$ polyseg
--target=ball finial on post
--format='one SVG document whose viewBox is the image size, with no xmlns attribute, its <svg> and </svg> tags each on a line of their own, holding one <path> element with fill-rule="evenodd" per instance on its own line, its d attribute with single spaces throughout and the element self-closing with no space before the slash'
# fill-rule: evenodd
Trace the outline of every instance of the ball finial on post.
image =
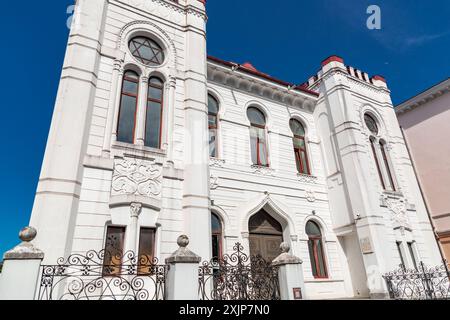
<svg viewBox="0 0 450 320">
<path fill-rule="evenodd" d="M 24 242 L 29 242 L 33 241 L 36 238 L 37 234 L 37 230 L 34 228 L 29 226 L 22 229 L 19 234 L 19 238 Z"/>
<path fill-rule="evenodd" d="M 189 240 L 188 236 L 184 235 L 181 235 L 177 240 L 177 242 L 178 246 L 182 248 L 186 248 L 189 244 L 190 240 Z"/>
</svg>

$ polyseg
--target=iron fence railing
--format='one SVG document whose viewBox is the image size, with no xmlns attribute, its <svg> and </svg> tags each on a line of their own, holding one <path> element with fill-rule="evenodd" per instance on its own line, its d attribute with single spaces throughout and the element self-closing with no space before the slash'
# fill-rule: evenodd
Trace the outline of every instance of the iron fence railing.
<svg viewBox="0 0 450 320">
<path fill-rule="evenodd" d="M 168 268 L 166 265 L 159 265 L 158 260 L 144 256 L 139 257 L 132 252 L 108 257 L 109 262 L 105 265 L 105 251 L 90 251 L 83 255 L 75 254 L 66 259 L 61 258 L 56 265 L 43 265 L 40 277 L 37 300 L 161 300 L 165 300 L 165 285 Z"/>
<path fill-rule="evenodd" d="M 450 275 L 448 262 L 444 261 L 442 265 L 433 267 L 428 267 L 422 262 L 418 264 L 417 269 L 406 269 L 403 265 L 398 269 L 383 276 L 386 282 L 391 300 L 392 299 L 403 300 L 446 300 L 450 299 Z"/>
<path fill-rule="evenodd" d="M 274 267 L 260 256 L 249 257 L 244 253 L 241 244 L 237 243 L 234 247 L 234 252 L 230 255 L 225 255 L 219 259 L 214 259 L 210 261 L 205 261 L 199 269 L 199 300 L 280 300 L 280 294 L 278 274 L 278 267 Z"/>
</svg>

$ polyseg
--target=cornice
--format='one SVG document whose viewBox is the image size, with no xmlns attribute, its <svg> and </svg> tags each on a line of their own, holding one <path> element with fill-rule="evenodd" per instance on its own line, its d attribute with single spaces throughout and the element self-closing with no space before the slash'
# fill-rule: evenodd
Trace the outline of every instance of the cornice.
<svg viewBox="0 0 450 320">
<path fill-rule="evenodd" d="M 445 94 L 450 92 L 450 78 L 445 80 L 417 95 L 404 102 L 397 106 L 396 106 L 395 110 L 398 115 L 409 111 L 426 104 L 431 101 Z"/>
</svg>

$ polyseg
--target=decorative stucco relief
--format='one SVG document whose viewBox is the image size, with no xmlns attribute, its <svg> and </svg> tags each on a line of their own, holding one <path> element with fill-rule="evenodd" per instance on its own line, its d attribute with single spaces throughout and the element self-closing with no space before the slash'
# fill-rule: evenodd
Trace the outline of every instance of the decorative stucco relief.
<svg viewBox="0 0 450 320">
<path fill-rule="evenodd" d="M 308 201 L 309 202 L 315 202 L 317 200 L 315 192 L 312 190 L 306 190 L 306 198 Z"/>
<path fill-rule="evenodd" d="M 382 206 L 387 207 L 391 213 L 391 219 L 394 223 L 395 227 L 399 227 L 410 228 L 410 222 L 408 218 L 407 212 L 409 208 L 413 208 L 408 203 L 407 199 L 400 197 L 394 197 L 386 195 L 383 195 L 381 199 Z"/>
<path fill-rule="evenodd" d="M 214 158 L 210 158 L 210 167 L 223 168 L 225 165 L 225 160 Z"/>
<path fill-rule="evenodd" d="M 299 174 L 301 173 L 297 174 L 298 180 L 303 183 L 307 183 L 316 184 L 318 179 L 317 177 L 305 174 Z"/>
<path fill-rule="evenodd" d="M 269 167 L 254 165 L 252 165 L 251 168 L 254 174 L 257 174 L 265 176 L 273 176 L 275 170 Z"/>
<path fill-rule="evenodd" d="M 216 190 L 219 186 L 219 177 L 214 175 L 215 174 L 211 174 L 210 179 L 210 189 L 212 190 Z"/>
<path fill-rule="evenodd" d="M 137 159 L 116 159 L 114 165 L 114 170 L 112 182 L 112 195 L 140 195 L 154 198 L 161 196 L 162 188 L 162 167 L 154 162 Z"/>
</svg>

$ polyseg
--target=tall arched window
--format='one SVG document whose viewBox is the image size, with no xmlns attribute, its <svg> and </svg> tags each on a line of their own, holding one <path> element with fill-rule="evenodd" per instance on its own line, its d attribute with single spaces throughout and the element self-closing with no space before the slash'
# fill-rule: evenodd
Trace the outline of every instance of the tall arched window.
<svg viewBox="0 0 450 320">
<path fill-rule="evenodd" d="M 119 111 L 119 115 L 117 133 L 117 140 L 121 142 L 130 143 L 134 143 L 135 135 L 136 116 L 138 97 L 138 88 L 139 78 L 138 74 L 132 71 L 126 71 L 123 78 L 120 107 Z"/>
<path fill-rule="evenodd" d="M 394 191 L 396 190 L 394 181 L 390 166 L 388 159 L 388 154 L 386 149 L 386 145 L 385 141 L 379 139 L 379 130 L 377 122 L 370 114 L 366 113 L 364 116 L 365 123 L 371 134 L 370 141 L 371 146 L 371 150 L 373 155 L 377 170 L 382 186 L 384 190 Z"/>
<path fill-rule="evenodd" d="M 212 213 L 211 215 L 212 237 L 212 258 L 214 259 L 221 258 L 223 254 L 222 243 L 223 232 L 222 229 L 222 224 L 220 219 L 216 214 Z"/>
<path fill-rule="evenodd" d="M 217 100 L 213 96 L 209 94 L 208 97 L 208 118 L 209 140 L 209 147 L 210 157 L 218 157 L 218 120 L 219 104 Z"/>
<path fill-rule="evenodd" d="M 252 160 L 253 164 L 261 166 L 269 166 L 267 147 L 266 134 L 266 119 L 263 113 L 258 109 L 254 107 L 250 107 L 247 111 L 248 118 L 251 124 L 250 131 L 251 146 L 251 150 Z"/>
<path fill-rule="evenodd" d="M 164 86 L 164 82 L 160 78 L 156 77 L 151 77 L 149 80 L 148 91 L 148 95 L 146 116 L 145 139 L 145 146 L 159 149 L 161 146 L 162 126 L 163 104 L 164 97 L 163 94 Z"/>
<path fill-rule="evenodd" d="M 392 191 L 396 191 L 396 190 L 392 174 L 390 168 L 390 164 L 389 164 L 385 141 L 381 140 L 380 143 L 380 149 L 382 154 L 384 165 L 388 179 L 387 184 L 387 189 Z"/>
<path fill-rule="evenodd" d="M 318 224 L 312 221 L 309 221 L 306 226 L 306 232 L 309 238 L 308 245 L 311 263 L 313 276 L 316 278 L 328 278 L 328 273 L 325 259 L 323 239 L 322 238 L 322 233 Z"/>
<path fill-rule="evenodd" d="M 383 176 L 378 158 L 378 156 L 376 150 L 376 139 L 373 137 L 370 138 L 371 148 L 372 152 L 376 166 L 380 181 L 382 185 L 383 189 L 386 189 Z"/>
<path fill-rule="evenodd" d="M 306 147 L 305 132 L 304 126 L 297 120 L 291 118 L 290 123 L 290 127 L 294 135 L 293 140 L 295 157 L 296 159 L 296 163 L 298 172 L 302 174 L 311 174 L 307 151 Z"/>
</svg>

